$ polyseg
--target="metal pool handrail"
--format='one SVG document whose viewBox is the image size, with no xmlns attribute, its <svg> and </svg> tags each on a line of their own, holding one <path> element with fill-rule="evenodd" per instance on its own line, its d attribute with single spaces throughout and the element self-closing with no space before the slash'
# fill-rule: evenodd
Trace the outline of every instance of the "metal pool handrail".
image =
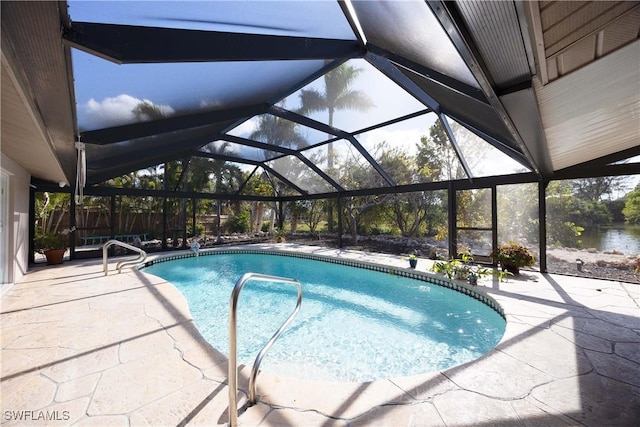
<svg viewBox="0 0 640 427">
<path fill-rule="evenodd" d="M 107 251 L 109 247 L 113 245 L 117 245 L 136 252 L 139 253 L 138 258 L 131 260 L 127 260 L 121 261 L 116 264 L 116 268 L 120 274 L 122 268 L 127 265 L 133 265 L 141 263 L 145 261 L 147 256 L 145 251 L 135 246 L 122 242 L 118 240 L 113 239 L 106 242 L 102 248 L 103 254 L 103 268 L 105 276 L 109 275 L 108 274 L 108 260 L 107 262 L 108 255 Z"/>
<path fill-rule="evenodd" d="M 295 279 L 286 278 L 255 273 L 245 273 L 236 283 L 232 291 L 230 302 L 229 323 L 229 408 L 229 425 L 232 427 L 237 425 L 238 410 L 237 405 L 237 320 L 236 313 L 238 298 L 243 286 L 250 280 L 277 282 L 296 284 L 298 292 L 296 306 L 294 310 L 286 320 L 257 355 L 250 374 L 249 389 L 249 404 L 256 404 L 256 380 L 258 369 L 263 358 L 266 353 L 277 339 L 284 331 L 300 310 L 302 297 L 302 288 L 300 282 Z"/>
</svg>

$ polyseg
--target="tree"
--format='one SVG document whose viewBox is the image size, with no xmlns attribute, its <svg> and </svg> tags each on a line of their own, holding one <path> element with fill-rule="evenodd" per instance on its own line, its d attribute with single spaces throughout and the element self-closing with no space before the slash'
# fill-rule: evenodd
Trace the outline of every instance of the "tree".
<svg viewBox="0 0 640 427">
<path fill-rule="evenodd" d="M 466 175 L 449 140 L 444 127 L 441 121 L 437 120 L 430 128 L 429 133 L 429 137 L 422 136 L 417 146 L 416 162 L 419 168 L 420 174 L 428 178 L 428 181 L 452 180 L 465 178 Z"/>
<path fill-rule="evenodd" d="M 549 244 L 553 244 L 571 247 L 577 247 L 582 243 L 580 237 L 585 228 L 573 221 L 580 217 L 579 200 L 572 194 L 570 182 L 564 181 L 552 181 L 547 188 L 546 207 L 547 205 L 547 239 Z"/>
<path fill-rule="evenodd" d="M 257 128 L 250 134 L 249 138 L 258 140 L 272 145 L 294 149 L 305 148 L 308 144 L 307 138 L 300 131 L 300 125 L 292 121 L 268 114 L 259 116 Z M 307 168 L 303 167 L 290 156 L 283 156 L 271 161 L 271 167 L 284 177 L 294 184 L 301 181 L 300 176 L 305 173 Z M 273 195 L 277 192 L 287 192 L 282 182 L 265 173 L 260 180 L 260 186 L 253 180 L 251 187 L 255 193 Z M 266 207 L 263 202 L 251 202 L 251 214 L 250 231 L 259 231 L 261 223 Z M 272 212 L 277 212 L 275 205 L 271 206 Z"/>
<path fill-rule="evenodd" d="M 321 93 L 317 90 L 312 88 L 301 90 L 300 95 L 301 106 L 299 110 L 300 115 L 328 110 L 328 124 L 333 127 L 333 121 L 334 115 L 337 110 L 344 110 L 365 111 L 374 106 L 373 102 L 370 99 L 363 91 L 351 89 L 352 85 L 363 70 L 347 64 L 343 64 L 324 75 L 325 88 L 325 92 Z"/>
<path fill-rule="evenodd" d="M 624 184 L 625 178 L 618 176 L 610 176 L 606 177 L 586 178 L 569 181 L 572 189 L 573 195 L 580 201 L 579 205 L 580 215 L 575 220 L 580 222 L 584 226 L 589 228 L 598 227 L 605 224 L 610 224 L 614 218 L 613 213 L 610 208 L 614 206 L 611 202 L 611 195 L 615 192 L 622 190 L 625 186 Z M 608 199 L 604 198 L 609 195 Z"/>
<path fill-rule="evenodd" d="M 68 225 L 68 220 L 67 216 L 69 211 L 70 203 L 70 198 L 68 194 L 62 193 L 53 193 L 45 192 L 36 194 L 35 211 L 36 209 L 36 234 L 60 233 L 61 229 Z"/>
<path fill-rule="evenodd" d="M 340 173 L 339 182 L 343 183 L 347 188 L 369 188 L 383 186 L 383 179 L 371 166 L 368 162 L 363 163 L 354 157 L 347 157 L 344 164 L 339 168 Z M 372 196 L 352 197 L 344 199 L 342 215 L 351 232 L 353 244 L 357 244 L 357 227 L 358 219 L 366 213 L 373 210 L 392 195 L 370 195 Z"/>
<path fill-rule="evenodd" d="M 410 237 L 420 236 L 424 231 L 433 233 L 441 206 L 441 202 L 436 192 L 416 192 L 392 195 L 389 199 L 390 209 L 382 210 L 384 216 L 397 226 L 403 236 Z M 435 157 L 426 158 L 426 151 L 422 152 L 423 157 L 419 160 L 415 160 L 411 155 L 397 148 L 390 148 L 383 142 L 376 148 L 376 160 L 380 165 L 394 180 L 399 185 L 411 184 L 420 181 L 430 181 L 434 175 L 439 173 L 438 164 L 430 163 Z M 426 224 L 427 230 L 424 230 Z"/>
<path fill-rule="evenodd" d="M 337 110 L 343 110 L 366 111 L 375 105 L 363 91 L 351 89 L 351 87 L 363 69 L 357 68 L 351 65 L 344 63 L 324 75 L 325 90 L 323 94 L 314 88 L 301 90 L 300 95 L 301 106 L 298 112 L 304 115 L 310 113 L 324 111 L 328 111 L 328 125 L 333 126 L 334 115 Z M 330 175 L 333 171 L 334 165 L 334 159 L 333 142 L 327 145 L 327 164 Z M 328 219 L 329 231 L 333 232 L 333 218 L 332 203 L 328 203 Z M 334 137 L 331 134 L 329 138 Z"/>
<path fill-rule="evenodd" d="M 585 201 L 598 202 L 602 201 L 605 195 L 611 195 L 614 191 L 619 190 L 624 188 L 624 182 L 625 178 L 620 176 L 610 176 L 606 177 L 586 178 L 571 181 L 573 192 L 578 198 Z"/>
<path fill-rule="evenodd" d="M 305 148 L 308 144 L 306 138 L 300 132 L 300 125 L 292 121 L 269 114 L 264 114 L 258 117 L 258 124 L 255 130 L 248 137 L 263 142 L 281 147 L 296 149 Z"/>
<path fill-rule="evenodd" d="M 308 142 L 304 135 L 300 133 L 300 125 L 292 121 L 268 114 L 259 117 L 257 128 L 250 134 L 249 138 L 258 140 L 263 142 L 281 147 L 291 148 L 296 150 L 307 146 Z M 293 183 L 300 182 L 299 178 L 301 174 L 305 173 L 308 168 L 303 167 L 290 156 L 282 156 L 270 162 L 272 168 Z M 283 190 L 283 187 L 277 188 L 274 187 L 275 190 Z"/>
<path fill-rule="evenodd" d="M 301 201 L 295 201 L 288 204 L 290 215 L 290 229 L 291 233 L 296 233 L 297 229 L 298 222 L 303 215 L 307 214 L 307 207 L 305 203 Z"/>
<path fill-rule="evenodd" d="M 539 239 L 538 185 L 533 183 L 526 184 L 517 184 L 501 185 L 497 187 L 497 198 L 498 216 L 497 220 L 498 232 L 498 244 L 505 244 L 512 241 L 522 243 L 538 243 Z"/>
<path fill-rule="evenodd" d="M 422 136 L 416 147 L 416 164 L 418 168 L 418 173 L 422 180 L 426 182 L 461 179 L 466 178 L 466 174 L 450 141 L 442 122 L 438 119 L 429 129 L 429 136 Z M 438 228 L 438 239 L 444 239 L 448 230 L 445 225 L 446 219 L 446 211 L 443 205 L 444 197 L 437 192 L 425 193 L 424 202 L 429 205 L 429 209 L 426 213 L 425 219 L 429 219 L 427 233 L 431 234 Z M 458 194 L 458 212 L 469 212 L 469 207 L 473 202 L 473 194 L 469 193 Z"/>
<path fill-rule="evenodd" d="M 623 208 L 623 212 L 625 219 L 625 221 L 631 224 L 640 224 L 640 184 L 634 190 L 627 194 L 626 198 L 625 207 Z"/>
<path fill-rule="evenodd" d="M 390 195 L 386 195 L 384 196 L 370 196 L 350 197 L 344 201 L 343 217 L 351 233 L 352 241 L 353 245 L 357 244 L 358 239 L 357 232 L 358 228 L 357 225 L 361 217 L 379 207 Z"/>
<path fill-rule="evenodd" d="M 231 192 L 238 189 L 243 181 L 244 177 L 242 170 L 237 166 L 232 163 L 225 160 L 214 158 L 210 158 L 207 163 L 206 170 L 214 180 L 211 190 L 216 193 Z M 216 155 L 221 156 L 229 155 L 231 151 L 230 145 L 227 141 L 216 145 L 210 144 L 202 148 L 203 152 L 211 154 L 215 157 Z"/>
<path fill-rule="evenodd" d="M 159 107 L 153 104 L 149 101 L 142 101 L 133 108 L 132 111 L 138 122 L 154 120 L 162 119 L 166 116 Z"/>
<path fill-rule="evenodd" d="M 162 198 L 119 196 L 119 216 L 122 212 L 124 206 L 132 206 L 124 211 L 128 213 L 132 212 L 140 218 L 138 231 L 150 233 L 152 237 L 159 237 L 163 234 L 161 232 L 162 204 Z M 112 182 L 116 187 L 135 188 L 162 189 L 164 177 L 164 169 L 165 165 L 156 165 L 140 171 L 136 171 L 113 179 Z M 107 215 L 110 213 L 109 204 L 103 204 L 102 208 Z M 114 218 L 114 222 L 120 222 L 121 218 Z M 118 232 L 125 233 L 121 228 Z M 105 223 L 109 224 L 110 220 Z"/>
<path fill-rule="evenodd" d="M 266 172 L 259 175 L 255 174 L 248 180 L 245 189 L 249 194 L 273 197 L 274 195 L 274 188 Z M 261 230 L 263 220 L 266 209 L 265 202 L 256 200 L 249 202 L 249 209 L 250 215 L 248 232 L 257 232 Z"/>
<path fill-rule="evenodd" d="M 325 200 L 319 199 L 315 199 L 313 200 L 309 200 L 302 202 L 305 206 L 307 224 L 309 225 L 310 233 L 314 234 L 317 232 L 317 228 L 322 219 L 322 215 L 325 210 Z"/>
</svg>

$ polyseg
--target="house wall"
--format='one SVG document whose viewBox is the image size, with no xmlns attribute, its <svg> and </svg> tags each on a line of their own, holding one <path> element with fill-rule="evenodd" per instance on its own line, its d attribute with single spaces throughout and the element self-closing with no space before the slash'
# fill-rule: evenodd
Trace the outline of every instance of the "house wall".
<svg viewBox="0 0 640 427">
<path fill-rule="evenodd" d="M 8 258 L 8 282 L 2 285 L 3 292 L 13 284 L 18 283 L 27 271 L 28 267 L 29 235 L 29 205 L 30 183 L 31 176 L 27 171 L 3 153 L 2 153 L 0 160 L 1 171 L 9 177 L 8 212 L 9 213 L 8 244 L 6 249 Z"/>
</svg>

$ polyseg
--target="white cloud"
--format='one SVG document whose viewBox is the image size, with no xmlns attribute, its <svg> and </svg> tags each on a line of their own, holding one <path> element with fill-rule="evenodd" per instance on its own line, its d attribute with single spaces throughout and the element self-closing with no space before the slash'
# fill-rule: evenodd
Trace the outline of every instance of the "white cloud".
<svg viewBox="0 0 640 427">
<path fill-rule="evenodd" d="M 101 101 L 97 101 L 92 98 L 81 108 L 79 112 L 81 116 L 81 127 L 88 129 L 96 129 L 132 123 L 137 121 L 133 111 L 138 104 L 146 102 L 157 108 L 166 116 L 172 115 L 174 111 L 170 106 L 155 104 L 149 100 L 136 98 L 126 94 L 122 94 L 115 97 L 106 98 Z"/>
</svg>

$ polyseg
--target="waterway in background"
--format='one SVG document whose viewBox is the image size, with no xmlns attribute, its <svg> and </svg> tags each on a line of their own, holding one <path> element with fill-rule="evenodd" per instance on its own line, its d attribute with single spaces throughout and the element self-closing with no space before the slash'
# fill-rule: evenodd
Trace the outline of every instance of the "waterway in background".
<svg viewBox="0 0 640 427">
<path fill-rule="evenodd" d="M 614 250 L 619 251 L 627 255 L 636 254 L 640 254 L 640 226 L 636 225 L 617 224 L 612 226 L 602 227 L 597 230 L 585 230 L 580 238 L 583 242 L 582 247 L 587 248 L 595 248 L 600 251 L 610 251 Z"/>
</svg>

